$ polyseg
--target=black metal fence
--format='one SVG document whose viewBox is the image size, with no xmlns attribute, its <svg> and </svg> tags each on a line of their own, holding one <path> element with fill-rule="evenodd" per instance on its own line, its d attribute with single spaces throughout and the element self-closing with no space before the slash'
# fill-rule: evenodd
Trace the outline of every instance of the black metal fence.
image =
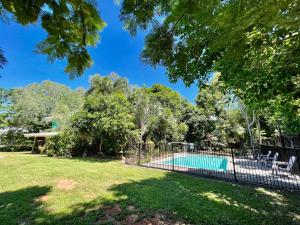
<svg viewBox="0 0 300 225">
<path fill-rule="evenodd" d="M 188 173 L 196 175 L 213 177 L 230 180 L 243 183 L 248 183 L 296 190 L 300 190 L 300 151 L 292 149 L 242 148 L 218 147 L 220 146 L 208 147 L 202 147 L 192 143 L 161 143 L 156 145 L 142 142 L 130 144 L 127 148 L 126 152 L 125 163 L 149 167 Z"/>
</svg>

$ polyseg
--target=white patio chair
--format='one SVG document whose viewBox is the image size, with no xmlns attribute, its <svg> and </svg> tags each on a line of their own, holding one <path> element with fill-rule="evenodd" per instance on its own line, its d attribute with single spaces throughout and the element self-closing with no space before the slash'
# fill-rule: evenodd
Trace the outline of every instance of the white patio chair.
<svg viewBox="0 0 300 225">
<path fill-rule="evenodd" d="M 265 155 L 261 154 L 258 156 L 258 162 L 266 164 L 269 159 L 272 152 L 271 151 L 267 151 L 269 152 Z"/>
<path fill-rule="evenodd" d="M 272 171 L 273 175 L 275 171 L 276 174 L 277 175 L 279 171 L 288 173 L 289 175 L 291 172 L 291 170 L 297 158 L 298 157 L 292 156 L 290 157 L 288 162 L 274 162 L 274 164 L 272 166 Z"/>
<path fill-rule="evenodd" d="M 276 152 L 273 157 L 268 157 L 267 165 L 271 167 L 274 163 L 276 163 L 278 158 L 279 154 L 280 153 Z"/>
</svg>

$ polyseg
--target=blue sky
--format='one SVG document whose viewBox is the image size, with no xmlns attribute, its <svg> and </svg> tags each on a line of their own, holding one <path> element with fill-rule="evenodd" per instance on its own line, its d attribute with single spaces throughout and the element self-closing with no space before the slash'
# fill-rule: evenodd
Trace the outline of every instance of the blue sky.
<svg viewBox="0 0 300 225">
<path fill-rule="evenodd" d="M 57 60 L 52 64 L 48 62 L 46 56 L 34 53 L 35 45 L 43 40 L 47 35 L 38 24 L 26 26 L 21 26 L 12 22 L 5 24 L 0 21 L 0 47 L 4 52 L 9 62 L 2 71 L 0 69 L 0 87 L 11 88 L 24 86 L 33 82 L 40 82 L 44 80 L 49 80 L 65 84 L 73 88 L 81 87 L 88 88 L 89 76 L 98 73 L 104 75 L 114 72 L 122 76 L 127 77 L 130 83 L 133 84 L 150 86 L 155 83 L 160 83 L 172 88 L 181 93 L 184 97 L 193 102 L 198 92 L 196 85 L 186 88 L 182 82 L 171 84 L 168 79 L 163 68 L 154 69 L 141 63 L 139 56 L 143 47 L 145 34 L 144 32 L 139 32 L 134 38 L 122 28 L 122 24 L 119 20 L 119 14 L 120 6 L 114 4 L 112 0 L 107 0 L 98 2 L 100 10 L 101 16 L 108 25 L 101 34 L 101 41 L 96 48 L 88 49 L 94 61 L 93 67 L 85 72 L 82 77 L 70 80 L 67 74 L 64 73 L 65 62 Z"/>
</svg>

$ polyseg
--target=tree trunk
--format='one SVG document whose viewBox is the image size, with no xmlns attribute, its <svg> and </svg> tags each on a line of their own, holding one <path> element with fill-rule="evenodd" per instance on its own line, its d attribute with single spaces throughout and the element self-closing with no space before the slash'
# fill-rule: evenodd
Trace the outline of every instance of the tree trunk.
<svg viewBox="0 0 300 225">
<path fill-rule="evenodd" d="M 102 146 L 103 140 L 101 135 L 100 138 L 99 149 L 98 153 L 99 155 L 103 155 L 102 150 Z"/>
<path fill-rule="evenodd" d="M 254 140 L 253 136 L 252 129 L 251 129 L 255 121 L 255 115 L 253 110 L 253 115 L 252 122 L 250 123 L 248 114 L 246 110 L 246 107 L 242 101 L 241 103 L 241 99 L 239 102 L 240 108 L 241 111 L 243 116 L 245 119 L 247 126 L 247 128 L 249 136 L 251 148 L 254 149 Z"/>
<path fill-rule="evenodd" d="M 143 121 L 141 121 L 140 124 L 141 134 L 140 139 L 143 140 L 143 137 L 145 133 L 145 126 Z"/>
<path fill-rule="evenodd" d="M 261 134 L 260 125 L 259 116 L 257 116 L 256 121 L 257 134 L 258 138 L 259 144 L 260 146 L 262 141 L 261 138 Z"/>
<path fill-rule="evenodd" d="M 281 129 L 279 125 L 277 124 L 279 135 L 281 143 L 281 146 L 284 147 L 285 147 L 285 144 Z"/>
</svg>

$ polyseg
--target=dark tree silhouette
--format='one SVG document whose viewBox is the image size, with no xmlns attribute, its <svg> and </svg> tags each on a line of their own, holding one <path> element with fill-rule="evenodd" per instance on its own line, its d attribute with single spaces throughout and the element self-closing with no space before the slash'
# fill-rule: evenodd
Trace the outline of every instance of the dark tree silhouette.
<svg viewBox="0 0 300 225">
<path fill-rule="evenodd" d="M 3 50 L 0 49 L 0 68 L 1 70 L 6 63 L 7 63 L 7 59 L 5 58 Z"/>
</svg>

